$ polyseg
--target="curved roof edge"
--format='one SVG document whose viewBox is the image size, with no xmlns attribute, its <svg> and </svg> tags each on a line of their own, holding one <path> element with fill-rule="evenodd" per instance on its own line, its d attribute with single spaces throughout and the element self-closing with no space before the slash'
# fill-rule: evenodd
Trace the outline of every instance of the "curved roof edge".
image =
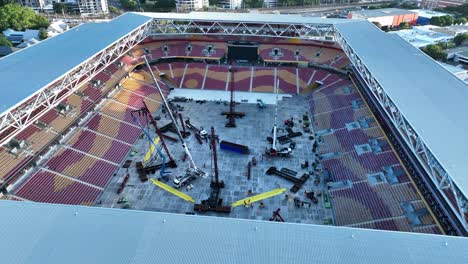
<svg viewBox="0 0 468 264">
<path fill-rule="evenodd" d="M 136 263 L 140 264 L 149 263 L 281 263 L 331 263 L 363 264 L 410 263 L 416 264 L 438 263 L 465 264 L 468 245 L 468 238 L 339 227 L 236 219 L 232 218 L 196 216 L 131 210 L 7 201 L 0 201 L 2 236 L 0 248 L 4 262 L 13 264 L 46 263 L 50 264 L 110 263 L 118 264 Z"/>
<path fill-rule="evenodd" d="M 329 25 L 354 22 L 356 20 L 344 19 L 335 19 L 329 18 L 309 17 L 300 15 L 288 14 L 276 14 L 254 13 L 238 13 L 216 12 L 201 12 L 179 13 L 164 13 L 142 12 L 136 12 L 134 13 L 153 18 L 162 19 L 205 21 L 240 22 L 261 23 L 295 24 L 325 24 Z"/>
</svg>

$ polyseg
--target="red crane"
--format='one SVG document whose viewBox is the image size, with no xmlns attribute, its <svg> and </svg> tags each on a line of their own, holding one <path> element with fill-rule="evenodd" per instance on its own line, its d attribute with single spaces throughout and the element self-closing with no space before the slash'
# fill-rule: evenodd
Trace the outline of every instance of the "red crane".
<svg viewBox="0 0 468 264">
<path fill-rule="evenodd" d="M 155 131 L 160 139 L 160 141 L 166 153 L 170 163 L 173 164 L 175 164 L 175 159 L 174 161 L 164 141 L 163 136 L 158 127 L 156 121 L 151 114 L 144 100 L 142 100 L 144 107 L 144 113 L 149 117 L 150 121 L 150 123 L 154 126 L 155 130 Z"/>
<path fill-rule="evenodd" d="M 210 140 L 210 147 L 212 151 L 213 157 L 214 174 L 214 178 L 211 183 L 211 187 L 214 188 L 222 188 L 224 187 L 224 183 L 223 181 L 219 182 L 219 176 L 217 160 L 217 135 L 215 135 L 215 132 L 214 127 L 211 127 L 211 135 L 209 136 Z"/>
<path fill-rule="evenodd" d="M 229 70 L 231 72 L 230 79 L 230 110 L 228 116 L 228 121 L 226 125 L 226 127 L 236 127 L 235 117 L 236 115 L 235 110 L 234 91 L 234 75 L 235 69 L 231 67 Z"/>
</svg>

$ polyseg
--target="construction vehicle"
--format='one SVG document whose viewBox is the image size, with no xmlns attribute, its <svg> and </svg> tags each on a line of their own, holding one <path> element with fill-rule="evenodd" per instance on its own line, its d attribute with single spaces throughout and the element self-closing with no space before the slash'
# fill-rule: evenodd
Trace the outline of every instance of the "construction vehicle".
<svg viewBox="0 0 468 264">
<path fill-rule="evenodd" d="M 184 176 L 180 176 L 173 179 L 173 183 L 176 188 L 179 188 L 190 183 L 190 182 L 198 177 L 203 177 L 207 175 L 204 173 L 200 173 L 200 171 L 192 168 L 188 168 L 186 171 Z"/>
<path fill-rule="evenodd" d="M 186 175 L 184 176 L 180 176 L 173 179 L 173 183 L 175 188 L 179 188 L 188 184 L 193 180 L 195 179 L 195 176 L 191 175 Z"/>
<path fill-rule="evenodd" d="M 148 116 L 152 117 L 146 105 L 143 100 L 144 107 L 140 108 L 141 109 L 131 111 L 131 115 L 133 122 L 137 124 L 140 128 L 147 139 L 150 143 L 150 149 L 155 149 L 159 156 L 153 156 L 151 160 L 146 164 L 151 164 L 144 167 L 149 167 L 153 165 L 153 162 L 157 160 L 158 157 L 161 157 L 162 163 L 157 167 L 160 167 L 160 175 L 162 179 L 167 179 L 168 176 L 172 174 L 170 171 L 166 171 L 166 157 L 161 150 L 164 147 L 167 149 L 160 136 L 159 140 L 161 141 L 161 147 L 158 147 L 153 140 L 146 129 L 144 128 L 139 119 L 138 116 L 145 116 L 146 118 L 147 124 L 149 124 Z"/>
<path fill-rule="evenodd" d="M 281 156 L 285 157 L 290 155 L 292 153 L 292 149 L 288 147 L 284 148 L 278 148 L 276 141 L 277 141 L 277 126 L 278 106 L 278 99 L 279 79 L 276 84 L 275 91 L 276 96 L 275 111 L 275 118 L 274 120 L 272 144 L 271 148 L 267 149 L 266 151 L 266 155 L 273 156 Z"/>
<path fill-rule="evenodd" d="M 262 109 L 266 107 L 265 103 L 260 99 L 257 99 L 257 106 Z"/>
</svg>

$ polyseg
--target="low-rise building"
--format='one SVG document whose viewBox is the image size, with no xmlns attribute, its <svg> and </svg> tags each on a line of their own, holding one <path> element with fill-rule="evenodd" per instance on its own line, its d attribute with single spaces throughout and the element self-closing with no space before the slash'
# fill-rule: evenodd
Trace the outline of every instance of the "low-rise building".
<svg viewBox="0 0 468 264">
<path fill-rule="evenodd" d="M 363 10 L 353 11 L 348 14 L 348 19 L 366 19 L 371 22 L 380 24 L 383 29 L 387 29 L 399 26 L 403 22 L 407 22 L 411 25 L 416 25 L 418 17 L 418 13 L 408 10 L 393 8 L 384 8 L 386 9 Z"/>
<path fill-rule="evenodd" d="M 39 39 L 39 30 L 29 30 L 29 29 L 25 31 L 16 31 L 12 29 L 8 29 L 2 32 L 5 37 L 13 44 L 15 45 L 20 44 L 24 42 L 26 42 L 32 39 Z"/>
<path fill-rule="evenodd" d="M 439 28 L 436 26 L 418 26 L 411 29 L 409 29 L 389 32 L 389 34 L 394 34 L 398 35 L 408 42 L 412 45 L 418 48 L 424 47 L 428 45 L 446 42 L 453 40 L 453 36 L 440 32 L 434 31 L 433 28 Z"/>
<path fill-rule="evenodd" d="M 177 12 L 185 12 L 197 10 L 200 10 L 204 8 L 209 6 L 209 1 L 207 0 L 176 0 L 176 8 Z"/>
<path fill-rule="evenodd" d="M 240 9 L 242 6 L 242 1 L 244 0 L 219 0 L 218 2 L 218 6 L 227 9 Z"/>
</svg>

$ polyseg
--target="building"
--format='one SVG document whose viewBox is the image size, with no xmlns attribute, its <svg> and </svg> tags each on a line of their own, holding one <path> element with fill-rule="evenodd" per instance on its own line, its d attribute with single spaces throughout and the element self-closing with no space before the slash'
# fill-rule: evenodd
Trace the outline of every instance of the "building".
<svg viewBox="0 0 468 264">
<path fill-rule="evenodd" d="M 467 3 L 466 0 L 418 0 L 420 7 L 431 9 L 438 8 L 442 8 L 450 6 L 455 6 L 462 5 Z"/>
<path fill-rule="evenodd" d="M 227 9 L 240 9 L 242 6 L 242 0 L 221 0 L 219 1 L 218 2 L 218 6 Z"/>
<path fill-rule="evenodd" d="M 77 0 L 79 8 L 80 13 L 83 15 L 105 14 L 109 12 L 107 0 Z"/>
<path fill-rule="evenodd" d="M 90 15 L 105 14 L 109 13 L 107 0 L 61 0 L 57 1 L 47 0 L 18 0 L 18 2 L 24 6 L 30 7 L 34 10 L 38 10 L 50 12 L 53 12 L 53 3 L 60 2 L 66 4 L 69 10 L 73 10 L 83 15 Z"/>
<path fill-rule="evenodd" d="M 400 263 L 410 258 L 412 264 L 439 263 L 461 264 L 466 262 L 467 238 L 400 232 L 379 231 L 353 228 L 338 228 L 327 226 L 234 219 L 209 216 L 202 217 L 190 215 L 79 206 L 71 206 L 26 202 L 0 201 L 2 234 L 6 239 L 0 240 L 0 248 L 2 248 L 4 263 L 21 263 L 74 264 L 83 263 L 86 258 L 95 263 L 132 264 L 163 263 L 167 264 L 178 263 L 255 263 L 260 264 L 285 262 L 290 263 L 311 263 L 334 264 L 381 264 Z M 288 243 L 277 243 L 282 240 Z"/>
<path fill-rule="evenodd" d="M 69 25 L 62 20 L 56 20 L 51 23 L 47 29 L 47 33 L 49 37 L 55 36 L 66 31 L 70 28 Z"/>
<path fill-rule="evenodd" d="M 18 3 L 24 6 L 30 7 L 34 10 L 40 10 L 44 8 L 48 1 L 46 0 L 17 0 Z"/>
<path fill-rule="evenodd" d="M 404 148 L 401 159 L 396 154 L 382 159 L 389 163 L 377 163 L 377 159 L 367 159 L 365 165 L 376 166 L 357 173 L 359 178 L 351 178 L 355 183 L 347 184 L 349 177 L 357 166 L 348 167 L 329 163 L 331 171 L 327 177 L 340 170 L 350 171 L 328 187 L 341 188 L 342 193 L 322 194 L 320 201 L 341 202 L 344 216 L 356 212 L 367 212 L 354 224 L 378 220 L 389 225 L 382 225 L 383 230 L 410 229 L 421 211 L 419 208 L 429 208 L 414 188 L 426 186 L 425 197 L 436 197 L 430 204 L 451 214 L 440 213 L 451 234 L 463 234 L 468 225 L 465 218 L 468 185 L 466 157 L 454 149 L 468 149 L 468 142 L 465 140 L 468 124 L 463 121 L 468 109 L 468 91 L 465 84 L 437 64 L 428 56 L 394 35 L 384 33 L 367 20 L 323 19 L 296 15 L 192 12 L 188 14 L 126 13 L 106 23 L 87 23 L 5 58 L 0 62 L 0 77 L 3 87 L 14 87 L 3 97 L 0 117 L 4 125 L 4 136 L 0 142 L 6 145 L 16 137 L 29 139 L 32 133 L 48 133 L 56 122 L 61 134 L 53 133 L 48 140 L 29 140 L 37 150 L 27 148 L 28 154 L 20 159 L 4 150 L 2 153 L 8 170 L 1 171 L 8 181 L 4 186 L 11 198 L 21 197 L 29 201 L 67 203 L 72 205 L 101 203 L 103 189 L 90 187 L 107 185 L 106 180 L 116 180 L 115 171 L 122 168 L 117 162 L 123 162 L 142 130 L 130 125 L 132 114 L 141 100 L 128 100 L 130 91 L 115 83 L 128 80 L 138 81 L 127 76 L 147 57 L 157 59 L 185 58 L 190 54 L 199 61 L 216 54 L 218 62 L 231 53 L 228 46 L 234 40 L 251 38 L 251 45 L 230 45 L 243 51 L 232 55 L 242 57 L 247 50 L 256 61 L 259 54 L 265 58 L 284 59 L 297 63 L 307 46 L 287 48 L 296 41 L 313 41 L 321 46 L 313 46 L 307 54 L 306 62 L 323 60 L 323 63 L 334 65 L 343 59 L 348 71 L 340 75 L 307 64 L 303 77 L 299 77 L 300 66 L 287 72 L 272 68 L 265 75 L 265 65 L 255 74 L 255 65 L 242 66 L 248 80 L 235 86 L 245 88 L 245 93 L 251 93 L 255 75 L 256 87 L 264 87 L 267 81 L 271 95 L 278 94 L 277 76 L 297 75 L 295 81 L 281 82 L 281 89 L 288 89 L 298 95 L 299 78 L 301 78 L 304 90 L 321 83 L 323 85 L 312 100 L 323 100 L 323 97 L 346 96 L 348 100 L 341 104 L 339 100 L 325 98 L 326 110 L 313 103 L 315 118 L 327 112 L 329 115 L 319 131 L 334 133 L 333 130 L 358 132 L 362 125 L 367 136 L 370 123 L 385 125 L 398 148 Z M 0 248 L 10 253 L 4 255 L 6 264 L 21 257 L 41 263 L 56 263 L 50 260 L 56 251 L 62 262 L 74 263 L 67 258 L 83 261 L 77 254 L 87 254 L 94 262 L 106 262 L 111 254 L 117 263 L 154 263 L 146 257 L 160 258 L 163 263 L 176 262 L 213 263 L 222 256 L 232 262 L 270 263 L 285 258 L 285 252 L 280 250 L 290 247 L 301 254 L 289 254 L 299 264 L 312 260 L 320 263 L 374 263 L 380 259 L 382 263 L 412 262 L 421 257 L 421 263 L 463 263 L 465 245 L 456 247 L 458 238 L 438 240 L 434 247 L 428 247 L 441 237 L 385 232 L 402 238 L 390 247 L 390 239 L 379 235 L 379 231 L 355 232 L 353 222 L 341 222 L 342 228 L 295 224 L 270 223 L 271 205 L 263 211 L 268 217 L 266 221 L 235 221 L 235 219 L 185 216 L 192 204 L 186 204 L 179 215 L 159 213 L 157 218 L 144 217 L 143 213 L 134 213 L 143 219 L 132 218 L 130 215 L 134 210 L 107 209 L 100 220 L 85 219 L 93 207 L 81 210 L 79 206 L 62 206 L 69 209 L 61 215 L 46 212 L 44 207 L 36 210 L 43 218 L 33 217 L 35 225 L 29 219 L 20 222 L 13 217 L 21 217 L 16 211 L 26 213 L 21 207 L 31 203 L 16 205 L 12 201 L 12 210 L 2 208 L 2 226 L 10 240 L 2 240 Z M 126 144 L 112 139 L 117 137 L 109 134 L 106 139 L 113 141 L 99 158 L 93 154 L 88 157 L 96 161 L 76 165 L 76 159 L 68 159 L 73 143 L 60 142 L 61 153 L 52 150 L 51 156 L 63 157 L 46 163 L 27 159 L 34 150 L 40 155 L 47 144 L 57 144 L 57 138 L 74 124 L 83 125 L 82 130 L 92 130 L 89 120 L 81 118 L 105 118 L 107 114 L 119 113 L 101 128 L 103 133 L 126 124 L 122 132 L 129 136 L 129 130 L 133 128 L 132 139 Z M 376 145 L 379 155 L 395 152 L 386 140 L 383 145 L 371 139 L 384 140 L 385 134 L 379 132 L 378 137 L 364 137 L 360 142 L 351 141 L 341 153 L 354 151 L 352 158 L 376 157 L 372 149 Z M 181 78 L 177 87 L 188 87 L 192 62 L 155 69 Z M 78 179 L 72 183 L 80 188 L 56 188 L 61 173 L 69 173 L 59 166 L 66 159 Z M 49 226 L 59 229 L 54 233 L 65 237 L 53 237 L 54 241 L 67 241 L 56 246 L 75 248 L 85 247 L 83 250 L 60 249 L 47 244 L 51 236 L 43 233 L 40 239 L 29 239 L 37 236 L 35 232 L 49 230 Z M 218 90 L 225 95 L 230 80 L 237 82 L 231 65 L 224 65 L 225 74 Z M 187 245 L 210 245 L 200 251 L 212 259 L 203 259 L 191 253 L 178 254 L 180 248 L 191 248 Z M 401 207 L 401 202 L 389 205 L 384 201 L 402 195 L 402 200 L 411 203 L 418 199 L 418 207 Z M 198 78 L 203 89 L 209 65 L 221 66 L 214 63 L 197 65 L 193 72 L 205 73 L 205 77 Z M 109 146 L 122 150 L 116 163 L 98 162 L 105 158 L 104 154 L 117 152 Z M 154 89 L 139 79 L 135 94 L 144 102 L 143 88 Z M 256 42 L 276 40 L 282 46 L 281 50 L 273 45 L 260 50 Z M 155 248 L 173 258 L 167 261 L 159 254 L 150 254 Z M 287 202 L 284 196 L 277 196 L 278 205 L 285 209 Z M 411 164 L 411 174 L 403 170 L 402 159 Z M 388 251 L 384 256 L 365 262 L 364 258 Z M 333 135 L 331 143 L 339 137 L 351 139 L 351 134 Z M 188 44 L 198 38 L 206 43 L 201 46 Z M 282 236 L 292 238 L 299 245 L 293 247 Z M 405 208 L 412 209 L 411 222 L 407 220 Z M 163 81 L 155 81 L 160 94 L 159 85 L 171 90 Z M 61 115 L 66 109 L 74 111 L 66 119 Z M 366 240 L 366 234 L 377 236 L 375 242 Z M 440 228 L 431 221 L 426 226 L 433 232 L 433 228 Z M 93 182 L 85 184 L 85 176 L 92 175 Z M 338 243 L 345 243 L 345 251 L 337 250 Z M 167 36 L 181 38 L 181 46 Z M 24 174 L 25 162 L 34 166 Z M 146 238 L 144 244 L 129 234 Z M 118 248 L 96 237 L 110 239 Z M 13 142 L 9 149 L 17 149 L 21 144 Z M 418 186 L 408 178 L 416 174 Z M 388 217 L 397 217 L 398 222 L 388 222 Z M 409 250 L 409 247 L 423 246 L 422 250 Z M 118 92 L 120 101 L 109 98 Z M 108 86 L 96 87 L 102 79 Z M 151 101 L 156 108 L 162 105 L 156 100 Z M 58 172 L 44 180 L 51 170 Z M 14 182 L 19 174 L 25 181 Z M 357 110 L 364 118 L 356 120 Z M 245 223 L 236 229 L 232 223 Z M 266 248 L 274 253 L 262 255 Z M 99 144 L 97 137 L 88 142 Z M 222 41 L 225 48 L 215 48 Z M 263 133 L 269 133 L 271 122 Z M 381 197 L 374 194 L 384 189 Z M 112 166 L 105 171 L 103 169 L 108 163 Z M 245 191 L 236 191 L 245 198 Z M 193 225 L 211 219 L 203 225 Z M 86 154 L 75 151 L 81 158 Z M 307 110 L 300 108 L 300 116 Z M 107 191 L 115 195 L 115 188 Z M 306 228 L 320 227 L 306 232 Z M 105 103 L 107 107 L 94 108 Z M 256 114 L 257 105 L 251 105 Z M 119 217 L 109 215 L 116 211 Z M 303 138 L 308 146 L 310 139 Z M 434 249 L 444 247 L 439 253 Z M 335 262 L 323 260 L 324 256 Z M 435 176 L 445 175 L 444 180 Z M 71 102 L 77 106 L 70 109 Z M 106 223 L 102 228 L 97 223 Z M 49 189 L 38 188 L 47 185 Z M 357 215 L 350 215 L 352 221 Z"/>
<path fill-rule="evenodd" d="M 433 30 L 435 31 L 444 33 L 455 37 L 456 36 L 460 34 L 467 33 L 468 31 L 468 25 L 451 25 L 453 26 L 441 27 L 434 27 Z"/>
<path fill-rule="evenodd" d="M 448 42 L 453 39 L 453 36 L 440 32 L 431 30 L 436 26 L 418 26 L 411 29 L 407 29 L 403 30 L 389 32 L 389 34 L 395 34 L 399 36 L 408 42 L 412 45 L 418 48 L 424 47 L 431 44 L 435 44 L 443 42 Z"/>
<path fill-rule="evenodd" d="M 196 10 L 199 10 L 209 6 L 209 1 L 207 0 L 176 0 L 176 6 L 177 12 L 184 12 Z"/>
<path fill-rule="evenodd" d="M 416 9 L 411 11 L 418 13 L 418 17 L 417 22 L 418 25 L 427 25 L 430 23 L 430 19 L 433 17 L 437 17 L 449 15 L 449 14 L 446 13 L 429 10 L 423 9 Z"/>
<path fill-rule="evenodd" d="M 264 7 L 267 8 L 273 8 L 277 7 L 277 2 L 279 1 L 275 0 L 264 0 L 263 3 Z"/>
<path fill-rule="evenodd" d="M 384 9 L 366 10 L 353 11 L 348 14 L 348 19 L 366 19 L 371 22 L 375 23 L 379 23 L 383 29 L 387 29 L 399 26 L 403 22 L 407 22 L 411 25 L 416 25 L 418 17 L 418 13 L 413 11 L 394 8 L 388 8 Z"/>
<path fill-rule="evenodd" d="M 29 29 L 25 31 L 17 31 L 10 29 L 6 29 L 8 30 L 3 31 L 3 35 L 13 44 L 15 45 L 20 44 L 24 42 L 27 42 L 33 39 L 38 40 L 39 38 L 39 30 L 29 30 Z"/>
<path fill-rule="evenodd" d="M 439 62 L 444 68 L 468 84 L 468 70 L 464 69 L 461 65 L 456 66 L 444 63 Z"/>
</svg>

